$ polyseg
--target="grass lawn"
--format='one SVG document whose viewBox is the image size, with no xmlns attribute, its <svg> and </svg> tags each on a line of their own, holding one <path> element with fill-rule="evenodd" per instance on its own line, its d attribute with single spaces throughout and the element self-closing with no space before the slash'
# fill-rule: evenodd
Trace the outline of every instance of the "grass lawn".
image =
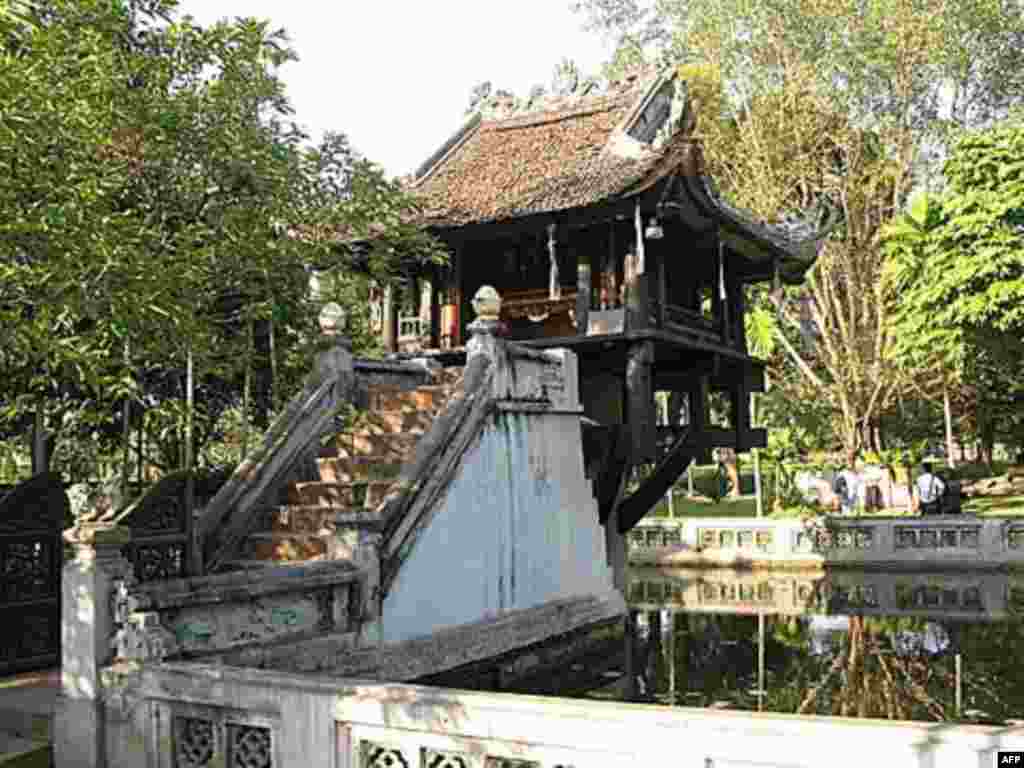
<svg viewBox="0 0 1024 768">
<path fill-rule="evenodd" d="M 742 496 L 738 498 L 726 498 L 717 503 L 699 502 L 690 500 L 684 492 L 674 494 L 673 511 L 675 517 L 756 517 L 756 502 L 754 496 Z M 667 501 L 663 499 L 650 514 L 655 517 L 668 517 L 668 506 Z"/>
<path fill-rule="evenodd" d="M 1024 516 L 1024 495 L 985 497 L 971 499 L 965 502 L 963 506 L 965 512 L 985 516 Z"/>
<path fill-rule="evenodd" d="M 756 517 L 756 502 L 754 496 L 742 496 L 736 499 L 726 498 L 718 503 L 698 502 L 690 500 L 684 492 L 677 492 L 674 497 L 674 517 L 708 518 L 713 517 Z M 1024 516 L 1024 494 L 1015 496 L 985 497 L 965 500 L 963 504 L 963 512 L 984 517 L 1013 516 Z M 864 515 L 865 517 L 882 516 L 888 517 L 899 516 L 918 516 L 906 509 L 886 509 Z M 668 517 L 668 503 L 663 499 L 649 515 L 656 517 Z"/>
</svg>

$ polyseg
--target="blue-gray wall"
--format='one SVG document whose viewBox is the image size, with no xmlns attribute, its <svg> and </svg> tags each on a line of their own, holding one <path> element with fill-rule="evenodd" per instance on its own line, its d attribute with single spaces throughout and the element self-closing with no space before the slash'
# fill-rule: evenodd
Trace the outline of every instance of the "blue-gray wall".
<svg viewBox="0 0 1024 768">
<path fill-rule="evenodd" d="M 583 595 L 613 596 L 612 575 L 606 561 L 604 533 L 598 521 L 591 483 L 584 477 L 579 417 L 572 414 L 498 412 L 465 456 L 456 477 L 396 577 L 383 605 L 383 641 L 395 642 L 430 633 L 436 629 L 496 616 L 506 611 L 536 606 L 550 600 Z"/>
</svg>

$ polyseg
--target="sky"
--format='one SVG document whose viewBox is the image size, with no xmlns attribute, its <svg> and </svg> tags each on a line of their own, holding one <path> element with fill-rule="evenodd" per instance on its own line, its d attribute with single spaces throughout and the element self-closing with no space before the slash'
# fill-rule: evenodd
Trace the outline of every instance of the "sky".
<svg viewBox="0 0 1024 768">
<path fill-rule="evenodd" d="M 611 51 L 597 33 L 583 31 L 583 17 L 570 11 L 569 0 L 358 0 L 181 0 L 180 9 L 203 24 L 244 15 L 265 18 L 287 31 L 300 60 L 285 66 L 281 72 L 298 121 L 317 139 L 326 129 L 344 132 L 360 153 L 383 166 L 392 177 L 409 173 L 422 163 L 463 123 L 472 87 L 485 80 L 522 96 L 535 84 L 549 85 L 554 67 L 565 57 L 573 59 L 584 74 L 596 73 Z"/>
</svg>

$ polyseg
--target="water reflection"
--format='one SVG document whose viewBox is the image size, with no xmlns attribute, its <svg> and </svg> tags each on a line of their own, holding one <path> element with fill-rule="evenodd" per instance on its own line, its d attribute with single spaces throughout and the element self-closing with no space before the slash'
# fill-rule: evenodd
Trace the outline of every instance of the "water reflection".
<svg viewBox="0 0 1024 768">
<path fill-rule="evenodd" d="M 849 571 L 808 575 L 753 572 L 633 569 L 629 584 L 631 615 L 636 627 L 631 696 L 660 703 L 789 713 L 938 721 L 1005 723 L 1024 717 L 1024 671 L 1015 656 L 1024 639 L 1024 576 L 993 573 L 861 573 Z"/>
</svg>

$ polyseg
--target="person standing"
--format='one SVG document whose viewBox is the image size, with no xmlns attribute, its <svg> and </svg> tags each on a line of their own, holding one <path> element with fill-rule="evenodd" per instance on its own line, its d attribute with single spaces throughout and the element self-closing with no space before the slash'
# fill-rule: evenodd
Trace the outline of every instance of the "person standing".
<svg viewBox="0 0 1024 768">
<path fill-rule="evenodd" d="M 914 487 L 915 505 L 922 515 L 938 514 L 940 510 L 940 502 L 945 490 L 945 484 L 938 476 L 933 473 L 933 465 L 929 462 L 923 462 L 922 467 L 923 472 L 916 481 Z"/>
<path fill-rule="evenodd" d="M 847 466 L 838 473 L 833 483 L 833 491 L 837 498 L 841 514 L 850 515 L 855 512 L 860 491 L 860 476 L 858 471 L 856 454 L 850 454 L 847 458 Z"/>
</svg>

